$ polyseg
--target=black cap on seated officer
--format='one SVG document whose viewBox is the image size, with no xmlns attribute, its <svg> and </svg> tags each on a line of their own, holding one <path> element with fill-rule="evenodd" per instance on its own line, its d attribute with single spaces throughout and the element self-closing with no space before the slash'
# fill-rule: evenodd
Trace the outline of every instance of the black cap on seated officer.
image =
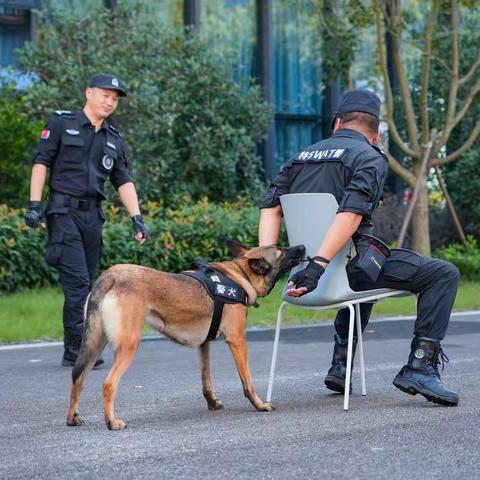
<svg viewBox="0 0 480 480">
<path fill-rule="evenodd" d="M 45 258 L 48 264 L 58 270 L 65 297 L 63 313 L 64 339 L 65 350 L 61 365 L 72 366 L 79 352 L 83 331 L 85 301 L 96 277 L 101 251 L 104 216 L 101 203 L 106 199 L 105 184 L 109 180 L 118 192 L 121 201 L 131 216 L 135 240 L 143 244 L 149 236 L 149 230 L 142 218 L 135 185 L 128 171 L 128 162 L 122 137 L 109 119 L 116 109 L 121 97 L 126 97 L 127 93 L 124 83 L 116 76 L 105 73 L 97 73 L 89 79 L 85 92 L 86 101 L 83 109 L 78 111 L 58 110 L 49 119 L 41 133 L 32 171 L 29 208 L 25 215 L 26 224 L 31 227 L 48 226 L 47 248 Z M 45 182 L 48 177 L 50 195 L 45 213 L 41 201 Z"/>
</svg>

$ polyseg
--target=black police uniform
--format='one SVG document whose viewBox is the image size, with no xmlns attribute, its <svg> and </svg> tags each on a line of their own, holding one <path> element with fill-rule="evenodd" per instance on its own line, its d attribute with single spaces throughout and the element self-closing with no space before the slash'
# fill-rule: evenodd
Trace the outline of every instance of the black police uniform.
<svg viewBox="0 0 480 480">
<path fill-rule="evenodd" d="M 373 234 L 371 215 L 381 199 L 387 168 L 387 159 L 379 148 L 370 144 L 366 137 L 354 130 L 344 128 L 334 133 L 331 137 L 303 150 L 283 166 L 279 174 L 271 184 L 260 208 L 274 207 L 279 204 L 281 195 L 292 193 L 330 193 L 334 195 L 339 205 L 338 212 L 350 212 L 363 215 L 363 219 L 357 231 L 364 234 Z M 393 248 L 379 277 L 374 283 L 365 277 L 348 279 L 355 290 L 363 290 L 381 288 L 391 288 L 405 290 L 418 294 L 417 318 L 414 329 L 415 336 L 441 340 L 445 336 L 451 311 L 456 294 L 459 277 L 458 270 L 450 263 L 437 259 L 422 256 L 412 251 Z M 335 320 L 335 328 L 340 339 L 347 339 L 349 314 L 348 309 L 340 309 Z M 373 304 L 361 304 L 362 331 L 368 322 Z"/>
<path fill-rule="evenodd" d="M 50 194 L 46 211 L 48 234 L 46 257 L 47 263 L 59 270 L 61 283 L 65 297 L 63 312 L 65 353 L 64 360 L 75 360 L 81 341 L 83 332 L 84 304 L 93 284 L 100 257 L 104 216 L 100 205 L 105 198 L 104 185 L 106 180 L 110 179 L 116 189 L 128 182 L 132 181 L 127 169 L 128 165 L 121 136 L 113 126 L 104 121 L 102 127 L 97 131 L 83 111 L 58 111 L 48 121 L 41 135 L 41 139 L 34 158 L 34 163 L 42 164 L 50 168 L 49 186 Z"/>
</svg>

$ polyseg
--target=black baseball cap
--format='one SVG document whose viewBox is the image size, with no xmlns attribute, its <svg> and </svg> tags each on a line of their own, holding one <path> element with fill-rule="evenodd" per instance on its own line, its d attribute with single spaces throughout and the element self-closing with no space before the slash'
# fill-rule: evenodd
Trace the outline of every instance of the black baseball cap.
<svg viewBox="0 0 480 480">
<path fill-rule="evenodd" d="M 356 89 L 345 92 L 342 96 L 339 101 L 335 115 L 332 121 L 332 129 L 334 125 L 335 119 L 343 113 L 354 112 L 363 112 L 371 114 L 379 120 L 380 114 L 380 110 L 381 100 L 374 92 L 366 89 Z"/>
<path fill-rule="evenodd" d="M 99 73 L 94 75 L 89 79 L 88 86 L 91 87 L 96 87 L 106 89 L 114 90 L 118 91 L 120 96 L 127 96 L 124 84 L 119 78 L 109 74 Z"/>
</svg>

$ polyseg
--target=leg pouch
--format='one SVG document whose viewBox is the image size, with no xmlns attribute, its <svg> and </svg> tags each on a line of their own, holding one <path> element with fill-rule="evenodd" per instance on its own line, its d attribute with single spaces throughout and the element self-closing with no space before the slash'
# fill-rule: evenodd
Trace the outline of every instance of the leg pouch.
<svg viewBox="0 0 480 480">
<path fill-rule="evenodd" d="M 50 237 L 47 244 L 47 248 L 45 258 L 47 264 L 54 267 L 60 265 L 61 261 L 63 247 L 64 233 L 62 232 L 53 232 Z"/>
<path fill-rule="evenodd" d="M 409 281 L 413 279 L 421 266 L 423 257 L 419 254 L 413 251 L 406 249 L 392 249 L 391 254 L 384 266 L 382 274 L 385 280 L 403 281 Z"/>
</svg>

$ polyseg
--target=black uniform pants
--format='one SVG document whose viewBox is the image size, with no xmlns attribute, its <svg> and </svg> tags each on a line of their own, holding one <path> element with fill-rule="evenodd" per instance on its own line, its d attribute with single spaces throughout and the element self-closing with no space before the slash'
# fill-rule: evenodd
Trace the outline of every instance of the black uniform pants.
<svg viewBox="0 0 480 480">
<path fill-rule="evenodd" d="M 350 285 L 355 291 L 383 288 L 389 288 L 409 291 L 418 295 L 417 314 L 413 332 L 415 336 L 432 338 L 440 341 L 445 337 L 451 312 L 456 295 L 459 279 L 458 269 L 450 263 L 442 260 L 423 256 L 411 251 L 392 248 L 391 252 L 377 281 L 373 282 L 365 278 L 349 278 Z M 349 315 L 349 309 L 340 309 L 335 320 L 335 328 L 339 336 L 344 339 L 348 337 Z M 360 304 L 362 331 L 368 323 L 373 304 Z"/>
<path fill-rule="evenodd" d="M 102 229 L 104 221 L 103 212 L 95 205 L 95 201 L 91 199 L 89 208 L 82 210 L 70 207 L 57 207 L 51 204 L 47 209 L 48 239 L 46 257 L 48 264 L 58 269 L 61 283 L 65 297 L 63 310 L 64 344 L 66 353 L 75 355 L 79 348 L 83 334 L 84 314 L 84 307 L 86 299 L 93 285 L 101 253 Z"/>
</svg>

